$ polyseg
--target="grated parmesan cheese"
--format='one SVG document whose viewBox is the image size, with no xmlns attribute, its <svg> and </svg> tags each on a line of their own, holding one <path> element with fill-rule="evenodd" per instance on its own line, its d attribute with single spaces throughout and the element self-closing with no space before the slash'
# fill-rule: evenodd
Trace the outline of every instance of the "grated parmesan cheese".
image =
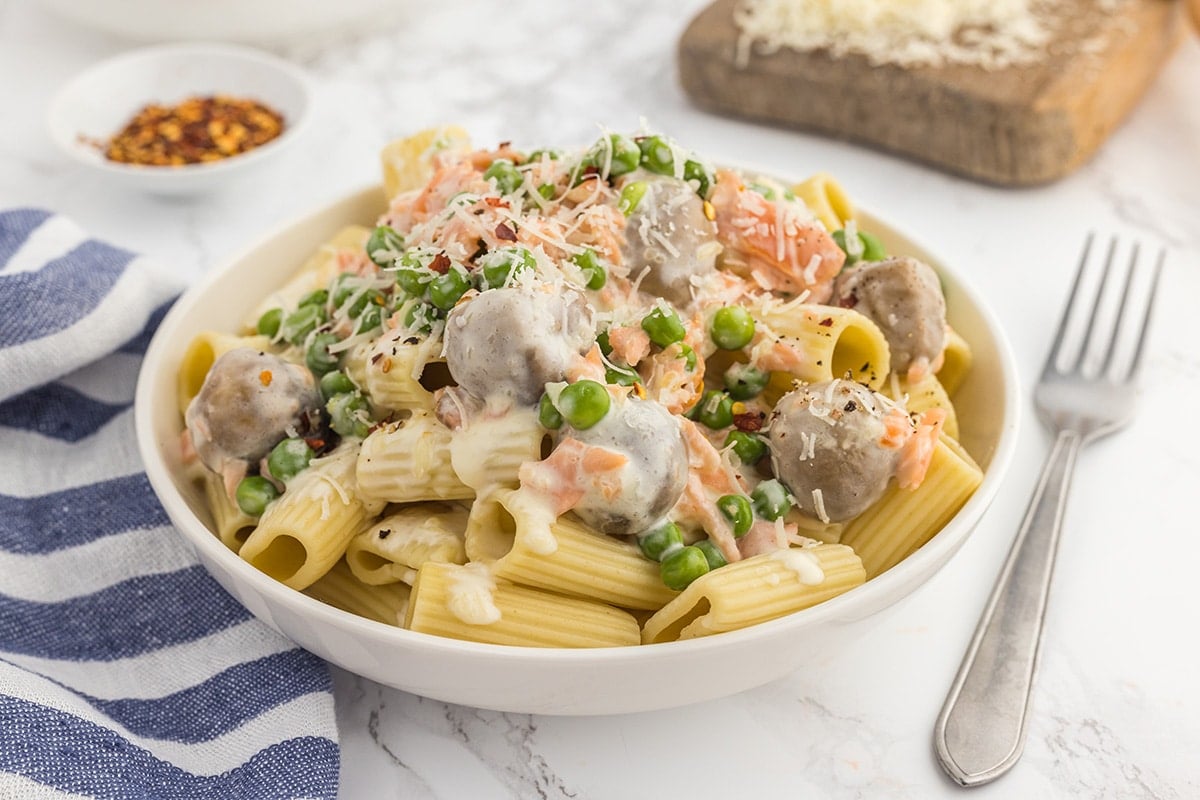
<svg viewBox="0 0 1200 800">
<path fill-rule="evenodd" d="M 735 12 L 735 22 L 740 31 L 736 63 L 745 67 L 752 51 L 766 56 L 784 47 L 801 51 L 826 49 L 836 58 L 852 53 L 865 55 L 872 64 L 892 63 L 904 66 L 938 66 L 948 63 L 970 64 L 992 69 L 1038 62 L 1050 41 L 1060 0 L 744 0 Z"/>
</svg>

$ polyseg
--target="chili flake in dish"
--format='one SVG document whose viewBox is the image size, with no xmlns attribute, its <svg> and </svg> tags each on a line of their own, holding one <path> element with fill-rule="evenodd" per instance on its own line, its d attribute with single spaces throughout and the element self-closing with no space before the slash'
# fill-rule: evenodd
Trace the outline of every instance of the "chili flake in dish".
<svg viewBox="0 0 1200 800">
<path fill-rule="evenodd" d="M 176 105 L 149 104 L 139 110 L 123 128 L 102 145 L 105 157 L 110 161 L 147 166 L 177 166 L 221 160 L 252 150 L 278 137 L 284 130 L 284 118 L 279 112 L 255 100 L 224 95 L 190 97 Z"/>
</svg>

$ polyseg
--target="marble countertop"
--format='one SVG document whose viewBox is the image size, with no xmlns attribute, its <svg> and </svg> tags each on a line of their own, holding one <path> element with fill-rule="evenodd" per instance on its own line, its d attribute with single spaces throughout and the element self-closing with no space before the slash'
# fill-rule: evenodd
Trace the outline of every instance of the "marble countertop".
<svg viewBox="0 0 1200 800">
<path fill-rule="evenodd" d="M 1001 781 L 972 791 L 978 798 L 1200 798 L 1200 653 L 1199 536 L 1191 503 L 1200 484 L 1200 461 L 1189 417 L 1199 410 L 1200 356 L 1189 321 L 1200 287 L 1200 45 L 1186 41 L 1138 108 L 1093 161 L 1067 180 L 1038 189 L 1007 190 L 982 186 L 839 142 L 710 116 L 692 107 L 677 86 L 672 44 L 700 2 L 650 4 L 629 0 L 579 4 L 461 2 L 409 4 L 397 28 L 275 48 L 312 71 L 318 88 L 316 119 L 303 144 L 246 186 L 189 201 L 166 201 L 117 189 L 52 149 L 43 121 L 52 91 L 82 67 L 133 44 L 64 23 L 26 0 L 0 0 L 0 206 L 34 203 L 68 213 L 95 234 L 165 259 L 189 279 L 282 221 L 376 178 L 376 151 L 390 138 L 434 123 L 458 122 L 480 143 L 582 143 L 595 136 L 598 124 L 629 130 L 644 121 L 714 159 L 799 177 L 822 169 L 838 176 L 857 200 L 932 247 L 978 286 L 1005 325 L 1026 381 L 1037 373 L 1086 231 L 1120 232 L 1171 248 L 1138 417 L 1129 429 L 1084 451 L 1078 466 L 1057 571 L 1026 754 Z M 963 793 L 942 774 L 931 751 L 932 724 L 1026 504 L 1049 441 L 1029 406 L 1012 471 L 981 526 L 948 566 L 870 636 L 804 672 L 734 697 L 676 710 L 596 718 L 554 718 L 482 711 L 419 698 L 334 670 L 342 742 L 344 798 L 629 798 L 742 796 L 748 787 L 763 797 L 950 798 Z"/>
</svg>

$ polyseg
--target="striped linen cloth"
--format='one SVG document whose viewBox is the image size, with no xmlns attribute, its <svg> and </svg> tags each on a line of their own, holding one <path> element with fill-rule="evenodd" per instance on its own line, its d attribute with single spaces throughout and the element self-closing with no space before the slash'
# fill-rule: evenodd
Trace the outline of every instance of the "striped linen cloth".
<svg viewBox="0 0 1200 800">
<path fill-rule="evenodd" d="M 0 797 L 215 798 L 335 797 L 340 763 L 328 666 L 257 621 L 211 579 L 170 524 L 142 471 L 134 436 L 132 399 L 141 356 L 178 288 L 146 259 L 87 237 L 74 223 L 41 210 L 0 211 L 0 562 Z"/>
</svg>

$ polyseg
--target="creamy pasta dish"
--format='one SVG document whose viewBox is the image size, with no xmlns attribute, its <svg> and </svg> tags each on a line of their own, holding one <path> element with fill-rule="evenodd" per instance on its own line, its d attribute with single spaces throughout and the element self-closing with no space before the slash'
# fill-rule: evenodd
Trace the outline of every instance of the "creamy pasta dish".
<svg viewBox="0 0 1200 800">
<path fill-rule="evenodd" d="M 183 455 L 204 485 L 215 534 L 249 564 L 292 588 L 370 619 L 434 635 L 505 645 L 582 647 L 652 644 L 740 629 L 827 601 L 884 572 L 918 549 L 954 515 L 980 483 L 981 471 L 960 444 L 952 395 L 968 369 L 971 350 L 946 323 L 945 301 L 936 271 L 861 229 L 842 188 L 822 174 L 790 187 L 770 177 L 717 168 L 665 136 L 607 133 L 582 151 L 471 149 L 462 130 L 446 127 L 394 142 L 382 154 L 388 207 L 381 217 L 338 232 L 254 311 L 241 332 L 203 332 L 188 346 L 179 375 Z"/>
</svg>

